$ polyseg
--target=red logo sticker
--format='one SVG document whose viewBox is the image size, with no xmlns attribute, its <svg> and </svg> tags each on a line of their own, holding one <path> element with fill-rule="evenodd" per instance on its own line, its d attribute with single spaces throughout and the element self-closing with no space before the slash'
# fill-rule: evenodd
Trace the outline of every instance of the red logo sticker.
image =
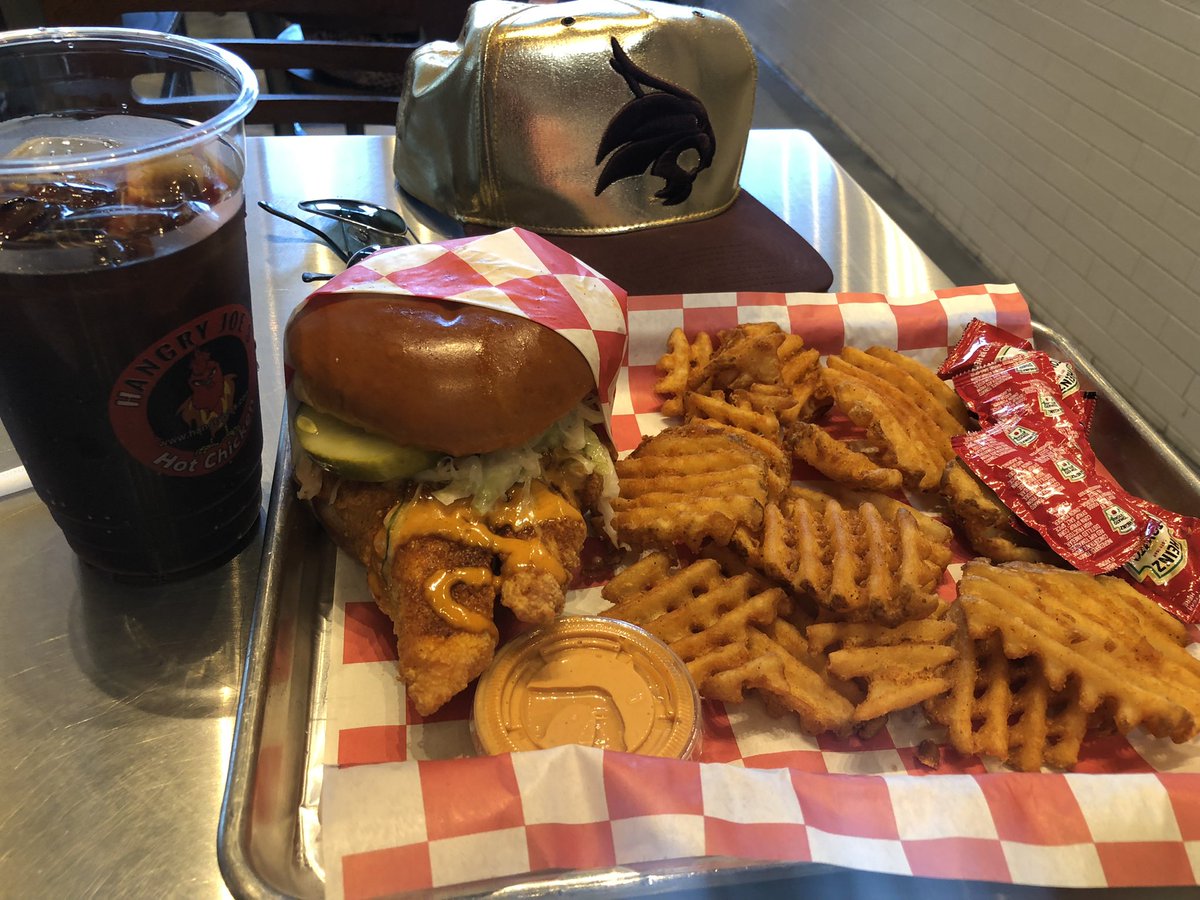
<svg viewBox="0 0 1200 900">
<path fill-rule="evenodd" d="M 251 434 L 253 416 L 257 415 L 257 378 L 252 320 L 249 311 L 241 305 L 228 305 L 211 311 L 170 332 L 133 360 L 114 384 L 109 403 L 110 421 L 117 437 L 129 453 L 141 463 L 165 475 L 192 477 L 214 473 L 234 459 Z"/>
</svg>

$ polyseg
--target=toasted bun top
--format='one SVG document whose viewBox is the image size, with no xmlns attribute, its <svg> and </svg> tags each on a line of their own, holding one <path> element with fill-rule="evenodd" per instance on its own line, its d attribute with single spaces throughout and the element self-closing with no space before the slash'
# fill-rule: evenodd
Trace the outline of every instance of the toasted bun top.
<svg viewBox="0 0 1200 900">
<path fill-rule="evenodd" d="M 576 405 L 596 387 L 589 363 L 572 343 L 548 327 L 528 319 L 472 305 L 402 296 L 364 294 L 319 305 L 309 304 L 299 309 L 286 328 L 286 356 L 294 371 L 292 388 L 301 399 L 350 423 L 385 436 L 398 443 L 462 456 L 518 446 L 532 439 Z"/>
</svg>

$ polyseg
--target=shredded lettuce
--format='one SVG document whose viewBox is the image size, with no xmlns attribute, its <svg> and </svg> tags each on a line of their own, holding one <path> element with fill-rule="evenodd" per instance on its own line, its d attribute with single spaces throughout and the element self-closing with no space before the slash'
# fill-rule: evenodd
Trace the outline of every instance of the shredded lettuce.
<svg viewBox="0 0 1200 900">
<path fill-rule="evenodd" d="M 445 505 L 466 497 L 473 497 L 472 507 L 480 514 L 485 513 L 516 484 L 526 484 L 542 475 L 547 466 L 577 466 L 583 474 L 600 474 L 603 483 L 601 511 L 607 525 L 611 515 L 608 502 L 617 495 L 616 473 L 608 451 L 591 426 L 603 421 L 602 413 L 581 404 L 523 447 L 466 457 L 444 457 L 433 467 L 416 474 L 415 481 L 439 486 L 432 495 Z"/>
</svg>

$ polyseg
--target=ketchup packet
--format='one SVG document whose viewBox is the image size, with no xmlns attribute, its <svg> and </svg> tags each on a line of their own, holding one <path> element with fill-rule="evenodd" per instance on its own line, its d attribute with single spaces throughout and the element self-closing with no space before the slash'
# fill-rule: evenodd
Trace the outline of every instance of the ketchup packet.
<svg viewBox="0 0 1200 900">
<path fill-rule="evenodd" d="M 1096 392 L 1092 391 L 1084 391 L 1079 403 L 1080 416 L 1085 433 L 1090 432 L 1098 401 Z"/>
<path fill-rule="evenodd" d="M 936 373 L 942 378 L 948 379 L 997 363 L 1035 354 L 1031 342 L 979 319 L 972 319 L 965 328 L 962 336 Z M 1084 425 L 1085 434 L 1094 411 L 1094 394 L 1082 391 L 1075 367 L 1069 362 L 1050 359 L 1062 401 Z M 1087 400 L 1089 393 L 1093 399 Z"/>
<path fill-rule="evenodd" d="M 1124 565 L 1120 573 L 1135 589 L 1149 597 L 1170 613 L 1185 622 L 1193 622 L 1200 618 L 1200 520 L 1167 510 L 1141 498 L 1130 497 L 1134 508 L 1160 526 L 1138 555 Z"/>
<path fill-rule="evenodd" d="M 959 457 L 999 498 L 1018 517 L 1042 536 L 1050 548 L 1075 568 L 1091 574 L 1109 573 L 1136 559 L 1159 530 L 1160 524 L 1098 466 L 1089 446 L 1057 428 L 1037 410 L 996 422 L 981 431 L 954 436 L 950 441 Z"/>
<path fill-rule="evenodd" d="M 961 337 L 937 371 L 939 377 L 947 379 L 976 367 L 1032 351 L 1034 345 L 1028 340 L 1020 338 L 996 326 L 975 317 L 967 324 Z"/>
<path fill-rule="evenodd" d="M 1116 573 L 1175 617 L 1189 623 L 1200 619 L 1200 519 L 1177 514 L 1126 492 L 1100 467 L 1086 437 L 1096 410 L 1096 393 L 1082 390 L 1074 366 L 1033 350 L 1030 342 L 977 319 L 971 322 L 937 374 L 950 380 L 968 408 L 979 417 L 983 430 L 953 437 L 951 443 L 963 463 L 990 487 L 1014 514 L 1014 525 L 1038 533 L 1067 563 L 1089 574 Z"/>
<path fill-rule="evenodd" d="M 1048 420 L 1052 427 L 1078 439 L 1085 436 L 1095 402 L 1077 394 L 1078 402 L 1069 404 L 1064 401 L 1057 372 L 1058 364 L 1043 352 L 1031 351 L 1016 357 L 1009 357 L 986 364 L 954 376 L 952 382 L 956 391 L 970 410 L 986 425 L 1036 413 Z"/>
</svg>

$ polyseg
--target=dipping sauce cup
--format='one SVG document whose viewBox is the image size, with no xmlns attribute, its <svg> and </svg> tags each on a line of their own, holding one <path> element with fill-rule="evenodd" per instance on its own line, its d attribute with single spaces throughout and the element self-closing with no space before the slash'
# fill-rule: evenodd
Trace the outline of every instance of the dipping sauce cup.
<svg viewBox="0 0 1200 900">
<path fill-rule="evenodd" d="M 257 100 L 257 81 L 245 62 L 213 46 L 177 36 L 128 29 L 78 28 L 0 33 L 0 417 L 38 493 L 79 558 L 104 572 L 136 580 L 178 577 L 228 561 L 255 529 L 261 506 L 261 423 L 244 223 L 244 118 Z"/>
<path fill-rule="evenodd" d="M 700 750 L 700 698 L 684 664 L 666 645 L 639 627 L 617 619 L 588 616 L 566 616 L 519 637 L 503 647 L 480 678 L 475 695 L 472 724 L 475 742 L 480 752 L 492 754 L 576 744 L 645 755 L 689 759 Z"/>
</svg>

